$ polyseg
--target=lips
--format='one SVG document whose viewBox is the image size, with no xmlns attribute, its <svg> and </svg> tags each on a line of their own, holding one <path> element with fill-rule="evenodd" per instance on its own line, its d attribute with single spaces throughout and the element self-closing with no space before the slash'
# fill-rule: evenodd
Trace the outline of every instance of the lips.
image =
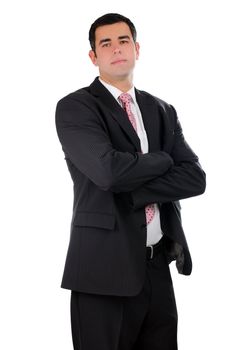
<svg viewBox="0 0 232 350">
<path fill-rule="evenodd" d="M 124 59 L 119 59 L 114 61 L 110 64 L 118 64 L 126 62 L 126 60 Z"/>
</svg>

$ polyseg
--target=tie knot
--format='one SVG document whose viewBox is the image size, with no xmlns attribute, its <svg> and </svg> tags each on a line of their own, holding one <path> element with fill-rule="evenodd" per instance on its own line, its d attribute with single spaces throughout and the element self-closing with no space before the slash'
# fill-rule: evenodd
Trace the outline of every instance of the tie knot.
<svg viewBox="0 0 232 350">
<path fill-rule="evenodd" d="M 132 101 L 132 98 L 130 94 L 126 93 L 122 93 L 119 97 L 120 101 L 124 104 L 129 103 Z"/>
</svg>

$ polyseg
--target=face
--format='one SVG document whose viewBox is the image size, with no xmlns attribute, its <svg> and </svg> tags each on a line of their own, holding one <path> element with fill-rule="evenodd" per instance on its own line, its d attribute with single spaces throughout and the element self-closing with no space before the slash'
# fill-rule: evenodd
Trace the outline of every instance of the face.
<svg viewBox="0 0 232 350">
<path fill-rule="evenodd" d="M 94 65 L 99 67 L 100 77 L 104 80 L 110 82 L 118 81 L 127 79 L 131 77 L 134 69 L 135 63 L 139 56 L 139 44 L 134 42 L 128 25 L 124 22 L 121 22 L 110 25 L 105 25 L 97 28 L 95 34 L 96 39 L 95 43 L 96 47 L 96 55 L 92 49 L 89 53 L 89 55 Z"/>
</svg>

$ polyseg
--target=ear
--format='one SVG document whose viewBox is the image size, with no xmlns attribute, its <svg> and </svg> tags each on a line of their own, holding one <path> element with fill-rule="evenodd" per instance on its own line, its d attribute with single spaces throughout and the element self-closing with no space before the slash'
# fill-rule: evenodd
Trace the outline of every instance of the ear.
<svg viewBox="0 0 232 350">
<path fill-rule="evenodd" d="M 89 51 L 89 56 L 92 62 L 95 66 L 98 66 L 97 62 L 97 58 L 95 52 L 92 50 Z"/>
<path fill-rule="evenodd" d="M 140 48 L 140 46 L 138 42 L 135 43 L 136 56 L 136 60 L 138 60 L 139 56 Z"/>
</svg>

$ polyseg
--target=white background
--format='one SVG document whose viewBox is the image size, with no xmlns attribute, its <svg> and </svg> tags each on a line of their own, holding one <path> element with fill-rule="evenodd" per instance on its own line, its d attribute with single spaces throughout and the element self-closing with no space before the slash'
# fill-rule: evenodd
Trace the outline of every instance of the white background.
<svg viewBox="0 0 232 350">
<path fill-rule="evenodd" d="M 1 52 L 0 78 L 1 88 L 1 146 L 1 194 L 0 291 L 1 349 L 48 350 L 72 350 L 69 314 L 69 291 L 59 289 L 69 237 L 72 203 L 72 185 L 56 133 L 54 119 L 56 102 L 68 93 L 90 84 L 98 72 L 88 58 L 88 32 L 90 24 L 98 17 L 108 12 L 119 12 L 131 18 L 137 28 L 141 51 L 135 74 L 135 84 L 137 88 L 146 90 L 174 105 L 178 113 L 187 140 L 199 157 L 201 163 L 207 174 L 207 192 L 202 196 L 182 201 L 183 221 L 193 260 L 193 273 L 189 278 L 177 274 L 174 264 L 171 268 L 179 313 L 179 350 L 214 349 L 232 349 L 231 330 L 231 215 L 231 83 L 232 79 L 231 66 L 231 20 L 230 1 L 179 0 L 141 1 L 105 1 L 90 2 L 69 0 L 9 1 L 0 8 Z"/>
</svg>

